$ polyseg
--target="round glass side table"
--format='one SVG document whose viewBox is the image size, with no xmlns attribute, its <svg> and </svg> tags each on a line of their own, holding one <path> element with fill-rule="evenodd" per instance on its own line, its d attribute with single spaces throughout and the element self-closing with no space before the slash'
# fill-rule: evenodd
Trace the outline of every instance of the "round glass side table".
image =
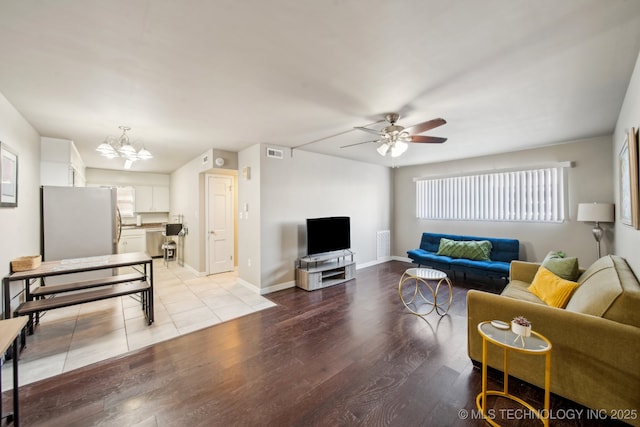
<svg viewBox="0 0 640 427">
<path fill-rule="evenodd" d="M 398 292 L 401 300 L 405 307 L 412 313 L 419 316 L 425 316 L 434 311 L 441 316 L 447 314 L 452 302 L 452 285 L 450 280 L 444 272 L 438 270 L 427 268 L 410 268 L 405 271 L 401 277 L 398 287 Z"/>
<path fill-rule="evenodd" d="M 523 339 L 509 329 L 498 329 L 489 321 L 478 323 L 478 331 L 482 338 L 482 391 L 477 395 L 476 405 L 488 423 L 494 426 L 500 427 L 495 421 L 488 416 L 486 405 L 486 396 L 497 396 L 509 399 L 525 407 L 540 420 L 544 426 L 549 426 L 550 382 L 551 356 L 552 344 L 547 338 L 532 330 L 530 336 Z M 509 351 L 518 352 L 531 355 L 545 356 L 544 405 L 542 412 L 535 409 L 532 405 L 520 398 L 509 393 L 508 384 L 508 371 L 509 367 L 508 356 Z M 488 342 L 504 349 L 503 360 L 503 390 L 487 390 L 487 346 Z"/>
</svg>

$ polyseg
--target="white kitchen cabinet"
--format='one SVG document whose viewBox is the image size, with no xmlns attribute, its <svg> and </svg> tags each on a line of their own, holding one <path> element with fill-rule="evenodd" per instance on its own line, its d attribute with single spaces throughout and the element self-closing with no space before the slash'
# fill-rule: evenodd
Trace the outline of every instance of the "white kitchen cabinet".
<svg viewBox="0 0 640 427">
<path fill-rule="evenodd" d="M 153 192 L 153 206 L 156 212 L 170 212 L 170 196 L 169 187 L 161 186 L 152 186 Z"/>
<path fill-rule="evenodd" d="M 41 185 L 56 186 L 85 186 L 85 166 L 72 140 L 41 137 L 41 161 L 40 165 Z"/>
<path fill-rule="evenodd" d="M 135 186 L 135 212 L 153 212 L 153 197 L 152 186 Z"/>
<path fill-rule="evenodd" d="M 169 212 L 170 208 L 170 195 L 168 186 L 135 186 L 135 204 L 136 212 L 142 213 L 145 212 Z"/>
<path fill-rule="evenodd" d="M 118 244 L 118 253 L 142 252 L 146 252 L 146 233 L 145 229 L 139 229 L 123 229 L 121 235 L 120 240 Z"/>
</svg>

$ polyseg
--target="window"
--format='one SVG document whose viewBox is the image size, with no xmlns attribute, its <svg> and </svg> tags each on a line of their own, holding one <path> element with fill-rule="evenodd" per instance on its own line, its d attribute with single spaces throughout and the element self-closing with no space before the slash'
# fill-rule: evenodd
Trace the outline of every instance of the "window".
<svg viewBox="0 0 640 427">
<path fill-rule="evenodd" d="M 416 180 L 416 214 L 419 219 L 497 221 L 561 222 L 565 219 L 564 175 L 563 166 L 558 167 L 480 174 L 474 175 Z"/>
</svg>

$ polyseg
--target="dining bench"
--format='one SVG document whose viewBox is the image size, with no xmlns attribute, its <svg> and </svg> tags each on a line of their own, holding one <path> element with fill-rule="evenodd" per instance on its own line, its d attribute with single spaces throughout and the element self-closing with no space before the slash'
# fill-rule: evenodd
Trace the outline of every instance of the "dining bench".
<svg viewBox="0 0 640 427">
<path fill-rule="evenodd" d="M 108 255 L 73 259 L 43 262 L 39 267 L 26 271 L 14 272 L 3 279 L 4 317 L 29 316 L 26 328 L 33 335 L 35 325 L 39 324 L 40 312 L 122 296 L 139 294 L 139 300 L 148 324 L 152 324 L 154 320 L 153 287 L 153 272 L 152 257 L 140 252 Z M 109 274 L 125 267 L 130 267 L 134 272 L 84 280 L 75 280 L 73 274 L 102 270 Z M 70 281 L 62 284 L 47 284 L 47 279 L 54 276 L 65 277 Z M 23 282 L 21 290 L 12 299 L 11 282 Z M 14 298 L 20 298 L 20 302 L 14 310 L 10 309 Z M 23 330 L 22 345 L 24 346 L 26 338 Z"/>
</svg>

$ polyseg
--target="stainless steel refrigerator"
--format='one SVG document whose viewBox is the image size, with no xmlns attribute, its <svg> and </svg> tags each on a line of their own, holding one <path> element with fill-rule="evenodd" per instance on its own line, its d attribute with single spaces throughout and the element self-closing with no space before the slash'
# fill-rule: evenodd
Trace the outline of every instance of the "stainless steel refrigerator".
<svg viewBox="0 0 640 427">
<path fill-rule="evenodd" d="M 70 187 L 42 186 L 41 191 L 41 242 L 43 261 L 91 257 L 107 255 L 116 253 L 120 230 L 120 222 L 117 210 L 116 188 Z M 93 272 L 93 278 L 97 272 Z M 85 272 L 83 278 L 87 278 Z"/>
</svg>

